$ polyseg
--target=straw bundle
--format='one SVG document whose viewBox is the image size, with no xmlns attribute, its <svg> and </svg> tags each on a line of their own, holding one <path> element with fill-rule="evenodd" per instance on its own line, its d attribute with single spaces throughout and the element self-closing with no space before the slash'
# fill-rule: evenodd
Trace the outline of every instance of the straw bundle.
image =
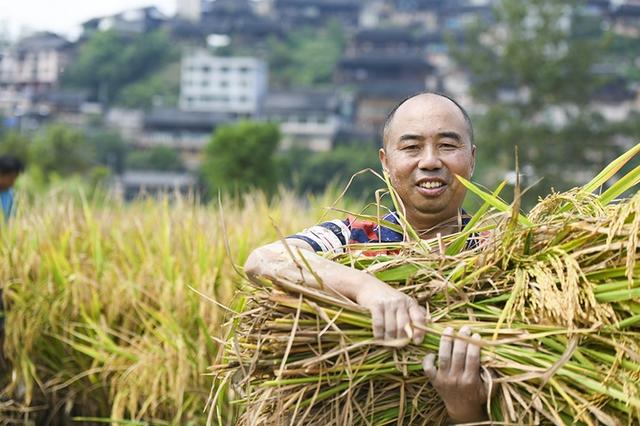
<svg viewBox="0 0 640 426">
<path fill-rule="evenodd" d="M 415 241 L 388 247 L 401 251 L 395 256 L 363 257 L 355 250 L 334 260 L 364 269 L 428 306 L 427 338 L 420 345 L 374 341 L 369 312 L 334 294 L 285 281 L 264 283 L 247 292 L 244 311 L 235 318 L 235 327 L 227 342 L 224 362 L 214 367 L 219 379 L 219 393 L 229 387 L 239 410 L 238 424 L 443 424 L 447 421 L 444 406 L 423 374 L 420 360 L 429 352 L 437 352 L 440 335 L 447 326 L 469 325 L 481 336 L 483 376 L 494 392 L 487 408 L 492 422 L 526 424 L 638 424 L 640 417 L 640 193 L 617 203 L 614 199 L 640 182 L 640 167 L 635 168 L 600 195 L 591 194 L 640 151 L 638 144 L 584 187 L 545 198 L 525 217 L 493 195 L 485 193 L 467 181 L 463 183 L 486 202 L 463 232 L 441 241 Z M 461 250 L 471 232 L 491 229 L 491 238 L 477 250 Z M 216 414 L 215 401 L 210 415 Z"/>
</svg>

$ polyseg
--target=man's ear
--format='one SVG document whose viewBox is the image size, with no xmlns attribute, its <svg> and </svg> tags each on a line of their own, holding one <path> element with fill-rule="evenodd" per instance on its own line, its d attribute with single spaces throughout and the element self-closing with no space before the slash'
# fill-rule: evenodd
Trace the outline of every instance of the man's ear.
<svg viewBox="0 0 640 426">
<path fill-rule="evenodd" d="M 379 151 L 379 158 L 384 171 L 387 172 L 388 172 L 388 170 L 386 160 L 386 153 L 384 149 L 385 148 L 380 148 Z"/>
<path fill-rule="evenodd" d="M 476 145 L 472 145 L 472 162 L 470 176 L 473 176 L 475 168 L 476 162 Z"/>
</svg>

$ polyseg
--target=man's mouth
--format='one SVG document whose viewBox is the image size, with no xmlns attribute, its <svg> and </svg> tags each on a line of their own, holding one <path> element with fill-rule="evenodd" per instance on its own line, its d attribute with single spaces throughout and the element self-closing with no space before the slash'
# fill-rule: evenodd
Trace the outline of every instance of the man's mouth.
<svg viewBox="0 0 640 426">
<path fill-rule="evenodd" d="M 442 194 L 445 190 L 447 185 L 444 181 L 432 179 L 425 180 L 419 181 L 416 185 L 420 194 L 426 197 L 436 197 Z"/>
<path fill-rule="evenodd" d="M 420 182 L 418 185 L 419 187 L 429 189 L 439 188 L 445 185 L 443 184 L 445 183 L 438 181 L 427 181 L 423 182 Z"/>
</svg>

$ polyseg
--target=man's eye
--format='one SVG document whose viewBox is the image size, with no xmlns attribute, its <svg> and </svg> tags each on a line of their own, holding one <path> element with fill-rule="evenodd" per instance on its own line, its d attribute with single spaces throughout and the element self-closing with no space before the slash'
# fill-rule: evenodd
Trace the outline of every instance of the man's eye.
<svg viewBox="0 0 640 426">
<path fill-rule="evenodd" d="M 419 148 L 417 147 L 419 146 L 411 144 L 413 145 L 407 145 L 402 148 L 404 150 L 415 150 Z"/>
<path fill-rule="evenodd" d="M 445 149 L 456 149 L 457 147 L 457 145 L 453 144 L 445 144 L 447 143 L 443 144 L 442 143 L 442 147 Z"/>
</svg>

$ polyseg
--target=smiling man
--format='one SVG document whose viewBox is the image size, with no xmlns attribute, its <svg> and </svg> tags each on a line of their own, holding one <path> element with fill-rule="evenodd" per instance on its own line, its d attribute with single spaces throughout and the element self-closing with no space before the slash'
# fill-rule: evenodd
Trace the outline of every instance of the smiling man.
<svg viewBox="0 0 640 426">
<path fill-rule="evenodd" d="M 389 114 L 383 130 L 383 145 L 379 153 L 381 164 L 390 177 L 392 185 L 400 198 L 407 221 L 423 239 L 459 232 L 468 220 L 461 207 L 466 191 L 454 175 L 470 179 L 475 165 L 475 148 L 471 121 L 462 107 L 449 97 L 434 93 L 423 93 L 404 100 Z M 300 250 L 292 254 L 281 241 L 258 248 L 251 253 L 245 265 L 245 271 L 251 280 L 261 276 L 274 280 L 283 279 L 315 287 L 323 285 L 370 310 L 375 338 L 389 340 L 407 337 L 406 327 L 425 324 L 427 311 L 414 300 L 367 273 L 336 263 L 316 254 L 316 252 L 343 252 L 348 243 L 385 242 L 401 242 L 404 235 L 387 228 L 349 218 L 344 221 L 336 220 L 319 224 L 287 238 L 287 245 Z M 453 330 L 447 329 L 442 339 L 436 369 L 434 356 L 428 356 L 424 362 L 425 375 L 430 379 L 444 401 L 453 422 L 467 422 L 483 420 L 485 416 L 483 406 L 487 396 L 480 376 L 479 347 L 467 341 L 480 338 L 468 329 L 459 330 L 464 339 L 455 339 Z M 416 327 L 412 334 L 414 344 L 422 341 L 425 333 Z M 398 224 L 397 214 L 391 213 L 383 219 Z M 312 268 L 313 274 L 297 265 L 306 264 Z M 304 263 L 291 257 L 304 255 Z"/>
</svg>

